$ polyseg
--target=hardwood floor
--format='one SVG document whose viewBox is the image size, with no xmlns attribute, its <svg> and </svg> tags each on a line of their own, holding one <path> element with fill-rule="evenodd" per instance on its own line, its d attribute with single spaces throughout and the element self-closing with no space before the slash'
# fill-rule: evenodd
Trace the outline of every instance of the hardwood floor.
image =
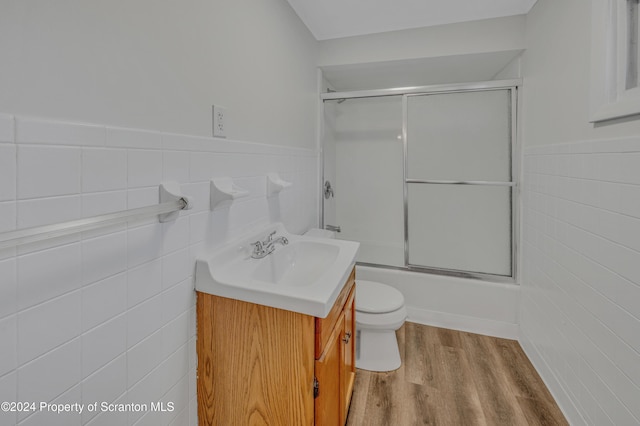
<svg viewBox="0 0 640 426">
<path fill-rule="evenodd" d="M 355 389 L 347 422 L 347 426 L 377 426 L 450 425 L 454 426 L 489 425 L 564 425 L 568 424 L 546 387 L 526 356 L 517 341 L 497 338 L 427 326 L 407 322 L 397 333 L 400 352 L 403 363 L 399 370 L 388 373 L 374 373 L 357 369 Z"/>
</svg>

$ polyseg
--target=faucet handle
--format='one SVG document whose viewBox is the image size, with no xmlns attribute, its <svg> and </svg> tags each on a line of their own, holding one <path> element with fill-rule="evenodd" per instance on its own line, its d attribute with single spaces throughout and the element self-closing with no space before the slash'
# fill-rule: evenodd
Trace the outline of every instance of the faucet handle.
<svg viewBox="0 0 640 426">
<path fill-rule="evenodd" d="M 274 230 L 268 235 L 263 243 L 266 244 L 270 243 L 273 239 L 273 238 L 276 233 L 276 231 Z"/>
<path fill-rule="evenodd" d="M 255 259 L 259 259 L 263 257 L 265 253 L 265 250 L 262 241 L 257 241 L 250 244 L 250 245 L 254 247 L 253 254 L 252 252 L 251 257 Z"/>
</svg>

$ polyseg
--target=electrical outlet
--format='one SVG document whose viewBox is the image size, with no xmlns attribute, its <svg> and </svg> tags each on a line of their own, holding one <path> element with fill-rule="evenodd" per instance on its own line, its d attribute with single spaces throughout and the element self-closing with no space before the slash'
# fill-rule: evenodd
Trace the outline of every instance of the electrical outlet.
<svg viewBox="0 0 640 426">
<path fill-rule="evenodd" d="M 223 107 L 216 105 L 212 105 L 213 121 L 213 137 L 226 137 L 226 121 L 227 109 Z"/>
</svg>

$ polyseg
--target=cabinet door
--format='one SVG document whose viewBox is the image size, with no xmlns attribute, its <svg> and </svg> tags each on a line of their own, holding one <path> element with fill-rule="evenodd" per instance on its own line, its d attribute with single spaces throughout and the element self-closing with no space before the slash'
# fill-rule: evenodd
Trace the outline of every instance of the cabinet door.
<svg viewBox="0 0 640 426">
<path fill-rule="evenodd" d="M 343 367 L 341 370 L 341 383 L 342 391 L 341 396 L 342 404 L 343 420 L 342 424 L 345 424 L 351 399 L 355 377 L 355 289 L 353 289 L 348 299 L 344 309 L 344 329 L 342 341 L 343 346 Z"/>
<path fill-rule="evenodd" d="M 317 398 L 315 400 L 315 424 L 318 426 L 333 426 L 344 425 L 343 416 L 343 404 L 341 388 L 342 388 L 341 371 L 343 362 L 343 343 L 344 317 L 341 316 L 337 323 L 321 357 L 315 363 L 315 374 L 318 381 L 319 389 Z"/>
</svg>

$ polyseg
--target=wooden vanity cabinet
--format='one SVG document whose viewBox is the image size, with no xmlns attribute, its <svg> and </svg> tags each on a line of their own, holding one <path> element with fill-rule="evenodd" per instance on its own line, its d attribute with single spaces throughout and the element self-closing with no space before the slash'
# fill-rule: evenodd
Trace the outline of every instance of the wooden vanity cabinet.
<svg viewBox="0 0 640 426">
<path fill-rule="evenodd" d="M 315 406 L 315 415 L 316 425 L 345 425 L 355 379 L 355 275 L 353 271 L 351 275 L 328 316 L 324 319 L 316 318 L 316 357 L 315 366 L 316 376 L 319 383 Z"/>
<path fill-rule="evenodd" d="M 335 426 L 345 425 L 355 377 L 355 269 L 346 282 L 327 318 L 319 318 L 284 310 L 197 292 L 197 341 L 198 373 L 197 381 L 199 425 L 310 425 Z"/>
</svg>

